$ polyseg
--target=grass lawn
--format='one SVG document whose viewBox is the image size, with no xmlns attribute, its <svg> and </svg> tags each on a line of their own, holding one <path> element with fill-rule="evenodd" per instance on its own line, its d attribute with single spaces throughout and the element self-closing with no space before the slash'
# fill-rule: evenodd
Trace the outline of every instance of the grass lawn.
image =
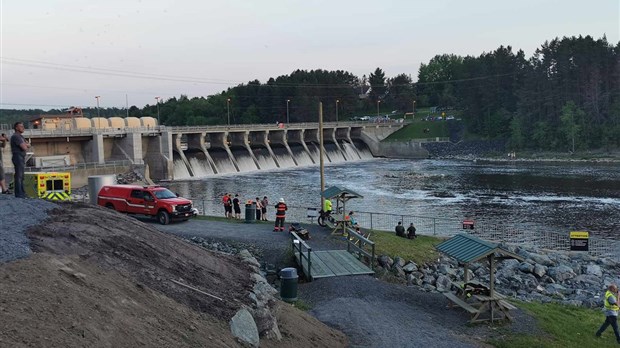
<svg viewBox="0 0 620 348">
<path fill-rule="evenodd" d="M 407 261 L 412 260 L 418 264 L 420 264 L 431 261 L 436 261 L 438 257 L 438 253 L 433 246 L 439 244 L 443 240 L 439 238 L 428 236 L 418 236 L 418 238 L 411 240 L 396 236 L 394 232 L 378 231 L 372 230 L 370 238 L 375 244 L 375 251 L 376 255 L 387 255 L 393 258 L 399 256 Z"/>
<path fill-rule="evenodd" d="M 508 335 L 503 339 L 489 342 L 498 348 L 545 347 L 553 348 L 610 347 L 618 347 L 611 326 L 606 330 L 600 339 L 595 337 L 595 333 L 604 321 L 604 316 L 601 310 L 590 309 L 572 306 L 565 306 L 557 304 L 524 303 L 520 302 L 516 306 L 527 311 L 537 318 L 539 326 L 547 335 Z"/>
<path fill-rule="evenodd" d="M 412 123 L 400 129 L 389 136 L 382 141 L 407 141 L 413 139 L 431 138 L 440 137 L 449 137 L 448 128 L 445 121 L 421 121 L 417 120 Z M 424 129 L 429 129 L 428 133 L 424 133 Z"/>
</svg>

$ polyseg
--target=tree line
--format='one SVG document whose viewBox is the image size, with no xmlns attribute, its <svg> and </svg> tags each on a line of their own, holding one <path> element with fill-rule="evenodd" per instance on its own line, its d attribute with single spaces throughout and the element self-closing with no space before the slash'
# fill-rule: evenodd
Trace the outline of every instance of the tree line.
<svg viewBox="0 0 620 348">
<path fill-rule="evenodd" d="M 424 107 L 437 107 L 457 110 L 465 125 L 468 136 L 489 139 L 506 139 L 513 150 L 525 149 L 567 151 L 620 146 L 620 43 L 615 45 L 608 43 L 606 38 L 595 39 L 590 36 L 557 38 L 544 42 L 529 59 L 521 50 L 516 52 L 509 46 L 501 46 L 495 50 L 478 56 L 438 55 L 420 66 L 416 83 L 406 73 L 389 78 L 380 67 L 362 78 L 341 70 L 297 70 L 288 75 L 271 78 L 264 83 L 255 80 L 230 88 L 212 96 L 189 98 L 185 94 L 159 103 L 160 123 L 167 125 L 210 125 L 288 122 L 318 122 L 319 102 L 323 103 L 324 121 L 344 120 L 354 116 L 384 114 L 397 110 L 400 114 Z M 114 108 L 101 108 L 100 116 L 157 116 L 157 105 L 147 105 L 141 109 L 133 105 L 129 110 Z M 2 123 L 13 119 L 45 112 L 41 110 L 1 110 Z M 97 116 L 97 109 L 84 108 L 85 116 Z M 61 110 L 51 110 L 45 113 L 61 113 Z"/>
</svg>

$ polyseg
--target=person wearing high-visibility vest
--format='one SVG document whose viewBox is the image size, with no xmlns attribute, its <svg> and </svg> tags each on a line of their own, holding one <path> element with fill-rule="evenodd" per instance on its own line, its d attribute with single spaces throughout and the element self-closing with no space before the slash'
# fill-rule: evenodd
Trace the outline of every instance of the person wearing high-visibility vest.
<svg viewBox="0 0 620 348">
<path fill-rule="evenodd" d="M 282 232 L 284 231 L 284 227 L 285 215 L 287 210 L 287 206 L 285 203 L 283 198 L 280 198 L 279 202 L 275 205 L 276 212 L 276 216 L 274 230 L 272 231 L 276 232 L 280 231 Z"/>
<path fill-rule="evenodd" d="M 620 344 L 620 335 L 617 323 L 618 311 L 619 311 L 618 300 L 619 296 L 618 292 L 618 288 L 616 284 L 610 284 L 605 294 L 604 305 L 604 309 L 606 317 L 605 321 L 596 333 L 596 337 L 601 337 L 602 333 L 611 325 L 614 331 L 617 342 Z"/>
<path fill-rule="evenodd" d="M 331 213 L 332 209 L 332 204 L 331 200 L 327 199 L 325 199 L 324 202 L 324 206 L 323 208 L 324 212 L 328 214 Z"/>
</svg>

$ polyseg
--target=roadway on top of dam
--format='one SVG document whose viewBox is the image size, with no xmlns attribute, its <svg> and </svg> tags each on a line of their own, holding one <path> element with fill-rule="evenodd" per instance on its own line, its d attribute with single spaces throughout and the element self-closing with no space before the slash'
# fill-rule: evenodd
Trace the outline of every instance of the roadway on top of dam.
<svg viewBox="0 0 620 348">
<path fill-rule="evenodd" d="M 41 129 L 26 129 L 23 136 L 29 138 L 66 137 L 77 136 L 86 136 L 100 134 L 110 136 L 117 136 L 129 133 L 143 133 L 155 135 L 164 132 L 189 134 L 193 133 L 226 132 L 263 131 L 299 130 L 304 129 L 318 129 L 320 123 L 298 123 L 284 124 L 284 128 L 277 124 L 249 124 L 194 126 L 164 126 L 148 127 L 100 128 L 91 127 L 87 128 L 55 129 L 51 130 Z M 368 128 L 373 127 L 382 128 L 401 127 L 407 123 L 395 122 L 383 122 L 379 123 L 371 122 L 353 122 L 345 121 L 343 122 L 323 122 L 323 128 L 348 128 L 353 127 Z"/>
</svg>

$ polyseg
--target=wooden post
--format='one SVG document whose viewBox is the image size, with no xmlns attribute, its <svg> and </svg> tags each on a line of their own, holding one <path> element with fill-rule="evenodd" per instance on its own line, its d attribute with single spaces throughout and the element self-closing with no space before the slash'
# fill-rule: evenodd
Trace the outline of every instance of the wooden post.
<svg viewBox="0 0 620 348">
<path fill-rule="evenodd" d="M 494 273 L 494 255 L 492 254 L 487 257 L 489 257 L 490 279 L 489 290 L 490 288 L 490 296 L 493 297 L 494 297 L 494 282 L 495 278 Z"/>
<path fill-rule="evenodd" d="M 464 266 L 464 286 L 469 282 L 468 265 L 468 263 L 465 263 Z"/>
<path fill-rule="evenodd" d="M 324 166 L 324 151 L 323 144 L 324 146 L 323 127 L 323 109 L 322 102 L 319 102 L 319 138 L 320 142 L 319 146 L 320 162 L 320 174 L 321 196 L 320 205 L 321 209 L 323 209 L 325 202 L 324 203 L 325 197 L 323 197 L 323 193 L 325 189 Z"/>
</svg>

